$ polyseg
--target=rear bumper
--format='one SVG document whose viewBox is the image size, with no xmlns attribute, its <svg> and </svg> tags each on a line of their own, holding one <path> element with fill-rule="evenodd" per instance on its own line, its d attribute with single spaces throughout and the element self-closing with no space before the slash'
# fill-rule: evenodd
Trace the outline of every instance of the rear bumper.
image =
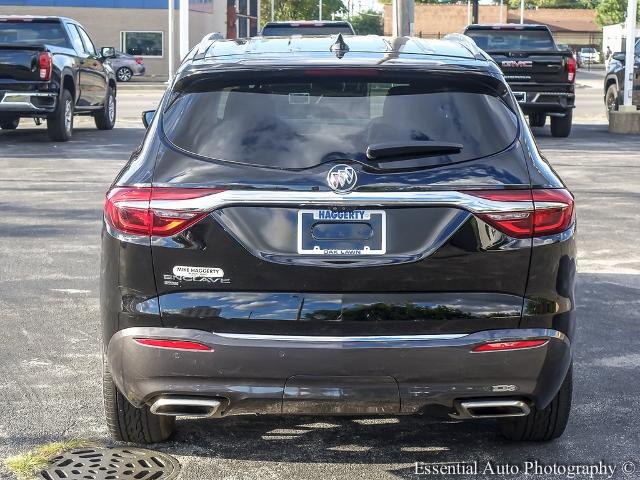
<svg viewBox="0 0 640 480">
<path fill-rule="evenodd" d="M 55 111 L 57 103 L 57 94 L 53 92 L 39 92 L 17 91 L 0 91 L 0 113 L 9 112 L 34 114 L 32 113 L 51 113 Z"/>
<path fill-rule="evenodd" d="M 460 335 L 423 335 L 356 337 L 303 337 L 238 334 L 219 334 L 197 330 L 147 327 L 135 327 L 119 331 L 110 340 L 107 354 L 112 376 L 119 390 L 135 405 L 150 404 L 157 398 L 175 395 L 221 399 L 224 406 L 220 415 L 255 413 L 287 413 L 406 414 L 436 411 L 454 413 L 458 402 L 463 399 L 506 397 L 519 399 L 544 407 L 549 403 L 559 388 L 571 361 L 570 339 L 558 331 L 547 329 L 492 330 Z M 547 338 L 545 346 L 511 351 L 472 353 L 472 348 L 482 342 Z M 173 350 L 142 345 L 134 340 L 141 337 L 196 341 L 210 346 L 214 351 Z"/>
<path fill-rule="evenodd" d="M 575 93 L 573 84 L 546 84 L 514 83 L 509 83 L 519 104 L 525 114 L 534 113 L 550 113 L 563 114 L 575 107 Z"/>
</svg>

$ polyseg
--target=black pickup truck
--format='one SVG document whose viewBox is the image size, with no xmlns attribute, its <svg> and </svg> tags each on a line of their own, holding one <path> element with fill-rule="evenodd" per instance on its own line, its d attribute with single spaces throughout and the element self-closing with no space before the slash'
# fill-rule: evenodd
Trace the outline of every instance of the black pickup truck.
<svg viewBox="0 0 640 480">
<path fill-rule="evenodd" d="M 607 114 L 612 111 L 617 111 L 624 102 L 624 81 L 626 56 L 625 52 L 617 52 L 613 54 L 608 66 L 607 72 L 604 83 L 604 98 Z M 635 43 L 634 59 L 633 82 L 632 104 L 636 106 L 640 106 L 640 38 Z"/>
<path fill-rule="evenodd" d="M 61 17 L 21 16 L 0 16 L 0 129 L 16 129 L 21 118 L 34 118 L 37 123 L 46 119 L 49 137 L 55 141 L 68 141 L 72 135 L 74 115 L 86 115 L 93 116 L 98 129 L 109 130 L 113 128 L 116 118 L 116 81 L 114 73 L 107 60 L 115 55 L 113 47 L 105 47 L 98 52 L 89 36 L 80 24 L 73 20 Z"/>
<path fill-rule="evenodd" d="M 545 125 L 546 117 L 550 116 L 551 132 L 554 137 L 568 137 L 571 131 L 573 109 L 575 105 L 574 87 L 576 72 L 576 61 L 570 51 L 562 50 L 558 48 L 548 27 L 544 25 L 524 24 L 485 24 L 467 26 L 464 33 L 473 39 L 478 46 L 492 57 L 500 67 L 524 113 L 529 116 L 529 121 L 532 126 L 541 127 Z"/>
</svg>

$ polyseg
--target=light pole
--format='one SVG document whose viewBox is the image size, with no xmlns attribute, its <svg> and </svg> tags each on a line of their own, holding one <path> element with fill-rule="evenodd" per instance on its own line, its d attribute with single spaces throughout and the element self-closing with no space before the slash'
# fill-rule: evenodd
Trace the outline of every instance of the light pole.
<svg viewBox="0 0 640 480">
<path fill-rule="evenodd" d="M 188 54 L 189 50 L 189 0 L 180 0 L 179 7 L 179 16 L 180 30 L 179 34 L 180 42 L 180 58 L 181 60 Z"/>
<path fill-rule="evenodd" d="M 275 18 L 275 0 L 271 0 L 271 22 L 274 22 Z"/>
<path fill-rule="evenodd" d="M 319 21 L 322 21 L 322 17 L 323 9 L 322 0 L 319 0 Z"/>
<path fill-rule="evenodd" d="M 168 0 L 168 55 L 168 78 L 170 84 L 173 78 L 174 68 L 174 0 Z"/>
<path fill-rule="evenodd" d="M 524 7 L 525 5 L 524 0 L 521 0 L 520 5 L 520 24 L 523 24 L 524 22 Z"/>
<path fill-rule="evenodd" d="M 633 85 L 635 58 L 635 40 L 636 26 L 637 4 L 637 0 L 629 0 L 627 8 L 626 31 L 626 53 L 625 62 L 624 85 L 624 92 L 623 111 L 635 111 L 636 107 L 632 105 Z"/>
</svg>

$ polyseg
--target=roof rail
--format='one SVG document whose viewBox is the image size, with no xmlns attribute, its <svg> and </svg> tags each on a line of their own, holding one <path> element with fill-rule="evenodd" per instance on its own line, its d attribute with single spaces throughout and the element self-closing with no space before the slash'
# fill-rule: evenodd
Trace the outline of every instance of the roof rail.
<svg viewBox="0 0 640 480">
<path fill-rule="evenodd" d="M 484 59 L 488 59 L 487 55 L 480 49 L 472 38 L 466 35 L 458 33 L 451 33 L 444 36 L 443 39 L 444 40 L 455 42 L 463 46 L 473 54 L 475 58 Z"/>
</svg>

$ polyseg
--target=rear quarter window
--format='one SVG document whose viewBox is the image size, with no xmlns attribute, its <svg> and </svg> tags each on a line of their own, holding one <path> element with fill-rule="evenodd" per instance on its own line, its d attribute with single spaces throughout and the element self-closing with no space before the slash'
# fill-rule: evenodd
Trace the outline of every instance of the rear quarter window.
<svg viewBox="0 0 640 480">
<path fill-rule="evenodd" d="M 509 104 L 506 90 L 501 94 L 481 84 L 452 78 L 404 78 L 396 76 L 375 79 L 285 75 L 262 81 L 207 82 L 192 89 L 174 95 L 163 113 L 162 128 L 168 140 L 182 150 L 209 159 L 286 169 L 302 169 L 337 160 L 354 160 L 367 163 L 367 146 L 385 143 L 404 144 L 408 142 L 451 142 L 464 146 L 459 153 L 428 157 L 430 164 L 455 163 L 488 156 L 504 150 L 514 142 L 518 133 L 518 118 Z M 402 168 L 419 166 L 424 157 L 394 159 L 393 167 Z"/>
</svg>

